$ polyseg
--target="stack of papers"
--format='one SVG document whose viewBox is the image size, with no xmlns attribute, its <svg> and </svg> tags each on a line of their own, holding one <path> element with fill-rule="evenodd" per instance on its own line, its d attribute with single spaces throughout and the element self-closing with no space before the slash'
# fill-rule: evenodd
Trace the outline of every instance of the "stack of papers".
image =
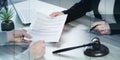
<svg viewBox="0 0 120 60">
<path fill-rule="evenodd" d="M 29 28 L 28 33 L 32 35 L 32 39 L 30 39 L 34 42 L 40 40 L 44 40 L 46 42 L 59 42 L 60 37 L 64 26 L 64 24 L 66 20 L 67 15 L 63 15 L 53 18 L 52 18 L 49 16 L 39 12 L 37 12 L 36 15 L 36 19 L 31 22 L 30 29 Z"/>
</svg>

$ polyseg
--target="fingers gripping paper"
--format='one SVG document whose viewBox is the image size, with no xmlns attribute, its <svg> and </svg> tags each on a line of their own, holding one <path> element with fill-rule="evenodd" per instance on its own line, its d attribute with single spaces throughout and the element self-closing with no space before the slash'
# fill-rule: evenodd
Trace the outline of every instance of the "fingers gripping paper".
<svg viewBox="0 0 120 60">
<path fill-rule="evenodd" d="M 37 15 L 37 16 L 36 20 L 33 21 L 30 27 L 30 30 L 27 32 L 32 35 L 32 40 L 31 38 L 32 41 L 45 40 L 45 42 L 58 42 L 60 38 L 64 25 L 64 24 L 66 20 L 67 15 L 64 15 L 53 18 L 50 18 L 50 16 L 48 16 L 42 13 L 38 12 Z"/>
</svg>

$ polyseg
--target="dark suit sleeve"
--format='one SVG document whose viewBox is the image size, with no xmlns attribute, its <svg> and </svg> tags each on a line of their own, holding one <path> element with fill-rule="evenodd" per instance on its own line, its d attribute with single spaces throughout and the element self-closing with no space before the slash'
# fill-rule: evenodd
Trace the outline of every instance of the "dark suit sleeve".
<svg viewBox="0 0 120 60">
<path fill-rule="evenodd" d="M 110 25 L 111 33 L 112 34 L 120 34 L 120 23 L 116 23 L 118 24 L 114 23 L 112 24 L 108 24 Z"/>
<path fill-rule="evenodd" d="M 85 12 L 88 12 L 92 10 L 91 5 L 91 0 L 81 0 L 81 1 L 72 6 L 70 9 L 63 11 L 61 11 L 65 14 L 68 14 L 67 20 L 66 24 L 67 23 L 71 21 L 81 17 L 87 13 Z"/>
<path fill-rule="evenodd" d="M 0 9 L 1 11 L 2 7 L 5 7 L 5 9 L 9 9 L 7 8 L 8 2 L 7 0 L 0 0 Z"/>
</svg>

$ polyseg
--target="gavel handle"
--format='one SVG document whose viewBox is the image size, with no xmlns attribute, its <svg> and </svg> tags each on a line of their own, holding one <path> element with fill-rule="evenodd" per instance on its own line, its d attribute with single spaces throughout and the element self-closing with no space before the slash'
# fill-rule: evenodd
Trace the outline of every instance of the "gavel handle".
<svg viewBox="0 0 120 60">
<path fill-rule="evenodd" d="M 65 48 L 54 51 L 53 50 L 53 54 L 57 54 L 58 53 L 67 51 L 72 50 L 78 48 L 88 46 L 86 45 L 80 45 L 82 46 L 77 46 L 73 47 Z"/>
</svg>

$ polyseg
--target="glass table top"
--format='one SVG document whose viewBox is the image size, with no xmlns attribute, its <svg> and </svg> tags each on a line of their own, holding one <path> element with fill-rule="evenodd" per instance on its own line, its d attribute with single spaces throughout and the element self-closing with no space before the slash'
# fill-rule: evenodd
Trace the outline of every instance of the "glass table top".
<svg viewBox="0 0 120 60">
<path fill-rule="evenodd" d="M 61 37 L 60 42 L 56 43 L 46 43 L 46 53 L 43 60 L 120 60 L 119 55 L 120 57 L 120 35 L 97 35 L 96 32 L 90 33 L 85 31 L 87 30 L 83 29 L 87 27 L 80 24 L 77 24 L 77 25 L 73 27 L 68 26 L 66 26 L 70 28 L 70 30 L 66 32 L 63 33 Z M 101 43 L 105 45 L 109 48 L 110 52 L 109 54 L 103 57 L 90 57 L 86 56 L 83 54 L 84 48 L 80 48 L 73 50 L 65 52 L 58 54 L 52 54 L 53 51 L 63 48 L 69 47 L 76 46 L 84 44 L 89 43 L 93 37 L 99 37 L 101 41 Z M 29 44 L 23 43 L 9 43 L 4 46 L 0 46 L 0 60 L 22 60 L 20 59 L 15 59 L 15 55 L 16 56 L 21 53 L 25 51 L 28 48 Z M 14 5 L 21 2 L 28 1 L 26 0 L 18 0 L 20 1 L 14 0 L 8 0 L 8 8 L 10 8 L 14 9 L 14 17 L 11 19 L 14 21 L 15 25 L 15 29 L 18 29 L 26 27 L 27 26 L 23 25 L 18 15 L 17 16 L 17 12 L 15 8 L 18 8 Z M 28 6 L 30 6 L 26 4 L 26 5 L 22 7 L 26 8 L 25 7 L 29 9 Z M 79 20 L 86 20 L 86 17 L 84 17 Z M 30 58 L 28 57 L 27 57 L 25 58 Z M 1 23 L 1 19 L 0 21 Z M 29 4 L 29 1 L 28 2 Z"/>
</svg>

